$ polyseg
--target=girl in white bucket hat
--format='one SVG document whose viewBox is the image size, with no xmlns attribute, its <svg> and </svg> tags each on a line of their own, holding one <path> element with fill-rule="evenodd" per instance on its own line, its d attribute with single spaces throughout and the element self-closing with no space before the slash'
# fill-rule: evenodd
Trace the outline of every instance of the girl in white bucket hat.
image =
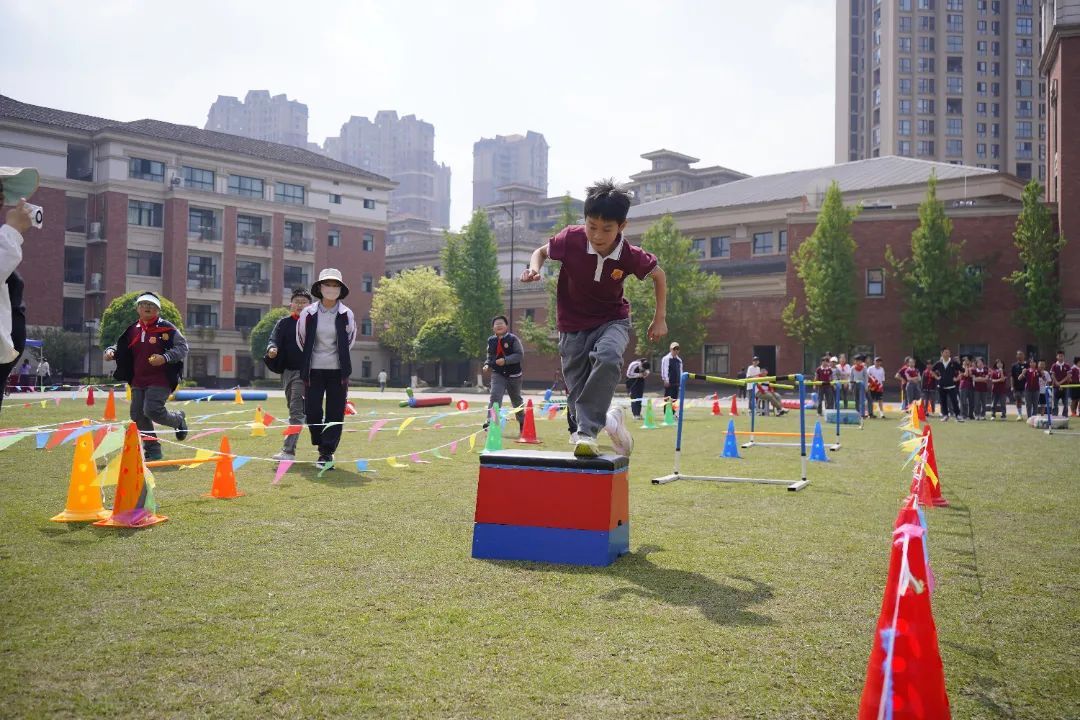
<svg viewBox="0 0 1080 720">
<path fill-rule="evenodd" d="M 311 294 L 319 301 L 310 305 L 301 312 L 296 325 L 296 341 L 303 354 L 302 377 L 306 387 L 305 398 L 306 423 L 310 432 L 312 444 L 318 448 L 319 455 L 316 467 L 321 470 L 333 466 L 334 455 L 341 438 L 349 380 L 352 368 L 350 350 L 356 338 L 356 326 L 353 312 L 340 301 L 350 293 L 340 271 L 332 267 L 320 271 L 317 281 L 312 285 Z"/>
</svg>

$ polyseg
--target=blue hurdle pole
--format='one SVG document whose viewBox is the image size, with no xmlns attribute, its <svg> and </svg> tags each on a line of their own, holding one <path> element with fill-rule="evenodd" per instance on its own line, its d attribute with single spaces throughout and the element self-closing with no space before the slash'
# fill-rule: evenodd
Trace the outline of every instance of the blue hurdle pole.
<svg viewBox="0 0 1080 720">
<path fill-rule="evenodd" d="M 673 474 L 678 476 L 680 469 L 681 440 L 683 428 L 683 422 L 685 410 L 685 388 L 689 373 L 684 371 L 680 376 L 680 382 L 678 398 L 679 408 L 677 423 L 676 442 L 674 466 Z"/>
</svg>

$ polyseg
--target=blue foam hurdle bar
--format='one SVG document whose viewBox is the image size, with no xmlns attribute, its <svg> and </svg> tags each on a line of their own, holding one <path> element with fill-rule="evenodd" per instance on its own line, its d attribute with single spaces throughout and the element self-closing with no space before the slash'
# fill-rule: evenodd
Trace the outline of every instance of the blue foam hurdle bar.
<svg viewBox="0 0 1080 720">
<path fill-rule="evenodd" d="M 621 555 L 629 552 L 629 523 L 623 524 L 609 531 L 583 530 L 483 523 L 475 523 L 474 531 L 472 558 L 483 559 L 519 560 L 594 566 L 608 566 Z"/>
</svg>

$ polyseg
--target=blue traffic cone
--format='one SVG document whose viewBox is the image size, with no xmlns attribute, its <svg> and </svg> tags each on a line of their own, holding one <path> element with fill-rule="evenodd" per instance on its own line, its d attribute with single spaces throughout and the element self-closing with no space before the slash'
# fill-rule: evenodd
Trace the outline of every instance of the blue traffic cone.
<svg viewBox="0 0 1080 720">
<path fill-rule="evenodd" d="M 738 452 L 738 448 L 735 431 L 734 421 L 730 419 L 725 440 L 724 448 L 721 457 L 726 458 L 733 458 L 740 459 L 741 457 Z"/>
<path fill-rule="evenodd" d="M 811 451 L 809 458 L 811 461 L 824 462 L 830 462 L 826 453 L 823 441 L 822 430 L 820 421 L 815 423 L 815 431 Z"/>
</svg>

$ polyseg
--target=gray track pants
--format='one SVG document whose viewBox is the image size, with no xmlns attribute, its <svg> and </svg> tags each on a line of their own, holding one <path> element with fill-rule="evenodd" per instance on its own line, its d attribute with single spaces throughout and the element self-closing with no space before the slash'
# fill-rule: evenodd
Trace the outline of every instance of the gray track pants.
<svg viewBox="0 0 1080 720">
<path fill-rule="evenodd" d="M 605 427 L 607 414 L 616 388 L 622 376 L 622 358 L 629 341 L 631 327 L 629 320 L 616 320 L 587 331 L 560 333 L 559 344 L 563 373 L 568 389 L 568 403 L 577 422 L 579 434 L 593 438 Z"/>
<path fill-rule="evenodd" d="M 289 425 L 303 425 L 306 420 L 304 384 L 300 371 L 287 369 L 282 372 L 282 379 L 285 397 L 289 410 Z M 286 436 L 283 443 L 283 451 L 289 453 L 295 453 L 300 434 Z"/>
<path fill-rule="evenodd" d="M 148 437 L 156 437 L 155 423 L 175 429 L 180 425 L 180 414 L 167 411 L 165 403 L 171 393 L 168 387 L 153 386 L 145 388 L 132 387 L 132 399 L 130 407 L 130 419 L 135 422 L 140 432 Z M 158 442 L 155 440 L 144 440 L 144 445 Z"/>
<path fill-rule="evenodd" d="M 521 391 L 522 377 L 507 377 L 492 370 L 490 383 L 491 387 L 489 399 L 489 409 L 497 402 L 502 408 L 502 402 L 505 394 L 509 393 L 513 408 L 522 408 L 516 411 L 516 416 L 519 426 L 523 425 L 525 416 Z"/>
</svg>

